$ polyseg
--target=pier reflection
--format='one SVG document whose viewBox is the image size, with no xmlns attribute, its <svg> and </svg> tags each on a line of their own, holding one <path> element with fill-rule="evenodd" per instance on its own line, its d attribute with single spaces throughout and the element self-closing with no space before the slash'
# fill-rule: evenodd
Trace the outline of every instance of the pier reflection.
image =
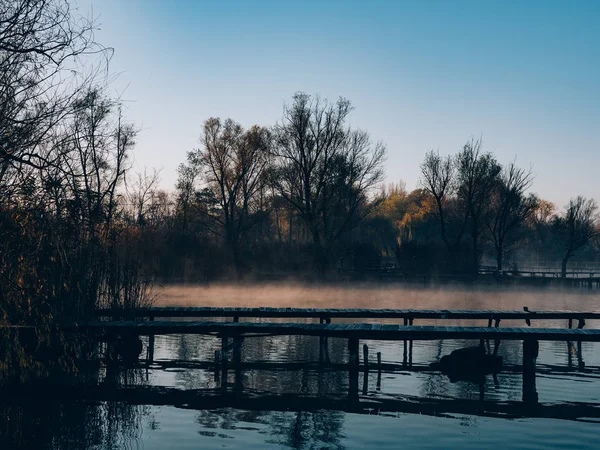
<svg viewBox="0 0 600 450">
<path fill-rule="evenodd" d="M 429 365 L 455 350 L 481 344 L 473 341 L 414 341 L 412 348 L 407 342 L 405 362 L 403 342 L 350 342 L 346 339 L 299 336 L 262 336 L 223 340 L 214 336 L 156 336 L 153 360 L 143 359 L 130 368 L 108 363 L 79 381 L 3 391 L 0 403 L 0 448 L 83 449 L 138 448 L 143 439 L 143 431 L 162 426 L 158 408 L 175 408 L 182 411 L 195 411 L 201 433 L 226 436 L 232 430 L 260 423 L 269 441 L 292 448 L 309 448 L 316 445 L 335 448 L 342 445 L 344 422 L 347 414 L 396 416 L 400 414 L 419 414 L 433 416 L 475 416 L 504 418 L 537 417 L 579 421 L 600 419 L 600 357 L 595 343 L 540 342 L 539 347 L 513 340 L 491 345 L 488 352 L 500 354 L 505 361 L 500 373 L 483 376 L 479 383 L 452 380 Z"/>
</svg>

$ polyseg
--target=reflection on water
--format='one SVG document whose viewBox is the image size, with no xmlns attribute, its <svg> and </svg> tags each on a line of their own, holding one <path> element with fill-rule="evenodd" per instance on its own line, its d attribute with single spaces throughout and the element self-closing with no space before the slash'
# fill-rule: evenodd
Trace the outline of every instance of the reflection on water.
<svg viewBox="0 0 600 450">
<path fill-rule="evenodd" d="M 468 448 L 595 448 L 600 421 L 600 344 L 584 342 L 581 346 L 561 342 L 540 342 L 536 382 L 540 406 L 525 408 L 522 403 L 521 342 L 503 341 L 498 349 L 506 367 L 496 378 L 487 375 L 483 387 L 469 382 L 453 382 L 428 366 L 458 348 L 478 344 L 471 341 L 438 341 L 414 342 L 412 359 L 403 364 L 403 342 L 360 341 L 369 347 L 370 370 L 357 372 L 359 391 L 356 398 L 349 396 L 351 379 L 347 370 L 348 348 L 346 340 L 329 339 L 330 363 L 320 364 L 319 338 L 300 336 L 254 337 L 243 340 L 240 365 L 215 366 L 215 351 L 221 348 L 221 340 L 214 336 L 173 335 L 155 337 L 154 362 L 143 361 L 129 370 L 115 365 L 96 369 L 90 378 L 97 382 L 76 384 L 4 394 L 0 403 L 0 448 L 52 449 L 273 448 Z M 408 292 L 404 297 L 399 290 L 388 290 L 380 304 L 367 300 L 376 291 L 372 287 L 359 293 L 325 293 L 328 303 L 321 303 L 305 289 L 282 301 L 284 307 L 304 294 L 305 302 L 293 306 L 338 307 L 520 309 L 525 303 L 532 309 L 598 310 L 598 296 L 517 294 L 509 304 L 509 293 L 479 295 L 476 306 L 468 303 L 477 293 Z M 251 302 L 221 298 L 221 306 L 256 305 Z M 338 297 L 348 294 L 348 305 L 340 305 Z M 376 352 L 381 352 L 382 366 L 379 374 Z M 533 325 L 565 327 L 564 322 Z M 273 294 L 250 292 L 264 299 Z M 447 305 L 439 298 L 451 294 Z M 587 323 L 586 327 L 598 327 L 598 323 Z"/>
</svg>

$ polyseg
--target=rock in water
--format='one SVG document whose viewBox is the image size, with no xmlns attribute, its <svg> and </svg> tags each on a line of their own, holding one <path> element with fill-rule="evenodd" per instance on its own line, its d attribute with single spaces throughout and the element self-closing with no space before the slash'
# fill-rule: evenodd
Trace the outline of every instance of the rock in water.
<svg viewBox="0 0 600 450">
<path fill-rule="evenodd" d="M 503 361 L 501 356 L 486 354 L 485 348 L 480 346 L 459 349 L 452 351 L 450 355 L 443 356 L 438 363 L 432 364 L 432 367 L 440 369 L 440 371 L 449 377 L 451 382 L 460 381 L 470 381 L 479 383 L 484 379 L 485 375 L 497 373 L 502 369 Z"/>
</svg>

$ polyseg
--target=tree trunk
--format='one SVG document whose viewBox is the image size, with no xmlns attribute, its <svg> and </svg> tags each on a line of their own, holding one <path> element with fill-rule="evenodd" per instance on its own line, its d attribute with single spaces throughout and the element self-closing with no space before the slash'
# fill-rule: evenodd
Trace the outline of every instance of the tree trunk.
<svg viewBox="0 0 600 450">
<path fill-rule="evenodd" d="M 328 256 L 326 250 L 323 246 L 321 240 L 319 231 L 316 229 L 312 229 L 313 241 L 313 248 L 315 268 L 318 272 L 319 278 L 325 278 L 328 266 Z"/>
<path fill-rule="evenodd" d="M 503 253 L 501 248 L 498 248 L 497 251 L 497 270 L 501 275 L 503 268 Z"/>
<path fill-rule="evenodd" d="M 566 254 L 562 261 L 561 272 L 561 276 L 562 278 L 566 278 L 567 264 L 570 257 L 570 254 Z"/>
<path fill-rule="evenodd" d="M 478 233 L 473 233 L 472 236 L 472 265 L 471 269 L 474 276 L 478 275 L 479 265 L 479 237 Z"/>
</svg>

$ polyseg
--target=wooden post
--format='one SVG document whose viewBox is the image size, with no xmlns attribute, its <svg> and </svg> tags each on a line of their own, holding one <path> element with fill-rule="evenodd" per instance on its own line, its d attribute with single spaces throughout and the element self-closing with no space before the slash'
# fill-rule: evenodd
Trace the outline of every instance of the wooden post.
<svg viewBox="0 0 600 450">
<path fill-rule="evenodd" d="M 495 319 L 495 327 L 498 328 L 500 324 L 501 320 L 502 319 Z"/>
<path fill-rule="evenodd" d="M 214 381 L 217 385 L 219 382 L 220 362 L 220 351 L 215 349 L 214 354 L 214 360 L 215 364 L 214 371 Z"/>
<path fill-rule="evenodd" d="M 494 342 L 494 349 L 493 354 L 495 357 L 498 353 L 499 347 L 501 342 L 500 339 L 496 339 Z"/>
<path fill-rule="evenodd" d="M 237 392 L 243 392 L 243 373 L 241 369 L 241 349 L 243 341 L 243 336 L 239 335 L 233 338 L 232 356 L 234 367 L 234 390 Z"/>
<path fill-rule="evenodd" d="M 232 357 L 233 361 L 234 364 L 239 365 L 241 362 L 241 347 L 244 339 L 243 336 L 235 336 L 233 339 Z"/>
<path fill-rule="evenodd" d="M 222 335 L 221 340 L 221 389 L 226 390 L 227 386 L 228 356 L 227 351 L 228 343 L 228 338 L 226 335 Z"/>
<path fill-rule="evenodd" d="M 571 329 L 572 329 L 573 319 L 571 318 L 569 318 L 568 324 L 568 328 Z"/>
<path fill-rule="evenodd" d="M 536 388 L 536 361 L 539 351 L 539 344 L 537 340 L 532 339 L 523 341 L 523 386 L 522 399 L 524 403 L 533 404 L 538 403 L 538 394 Z"/>
<path fill-rule="evenodd" d="M 368 378 L 369 374 L 368 359 L 368 348 L 367 344 L 363 344 L 363 365 L 364 363 L 363 370 L 363 390 L 362 388 L 363 395 L 366 395 L 368 391 Z"/>
<path fill-rule="evenodd" d="M 324 363 L 324 338 L 325 337 L 321 336 L 319 338 L 319 363 L 322 364 Z"/>
<path fill-rule="evenodd" d="M 150 334 L 148 340 L 148 348 L 147 359 L 151 362 L 153 362 L 154 354 L 155 341 L 155 337 L 154 334 Z M 151 315 L 149 317 L 149 321 L 154 321 L 154 317 L 155 316 Z"/>
<path fill-rule="evenodd" d="M 368 391 L 368 378 L 369 374 L 368 359 L 368 348 L 367 344 L 363 344 L 363 365 L 364 363 L 363 370 L 363 390 L 362 388 L 363 395 L 366 395 Z"/>
<path fill-rule="evenodd" d="M 348 340 L 349 358 L 349 398 L 352 400 L 358 400 L 358 374 L 359 360 L 358 356 L 359 346 L 359 340 L 356 338 L 351 338 Z"/>
<path fill-rule="evenodd" d="M 381 352 L 377 352 L 377 359 L 378 369 L 377 386 L 377 390 L 381 390 L 381 377 L 382 373 L 381 368 Z"/>
<path fill-rule="evenodd" d="M 409 353 L 408 357 L 409 357 L 408 361 L 409 367 L 412 367 L 413 351 L 413 342 L 412 338 L 409 342 Z M 410 317 L 409 322 L 409 324 L 412 328 L 414 319 Z"/>
<path fill-rule="evenodd" d="M 235 323 L 239 323 L 239 316 L 233 316 L 233 322 Z"/>
<path fill-rule="evenodd" d="M 358 354 L 359 340 L 356 338 L 350 338 L 348 342 L 349 356 L 349 362 L 350 366 L 354 366 L 358 367 L 359 362 L 358 358 Z"/>
<path fill-rule="evenodd" d="M 407 361 L 407 341 L 408 340 L 404 339 L 403 344 L 404 348 L 403 349 L 403 365 L 405 365 L 406 367 Z M 404 326 L 407 326 L 408 324 L 408 319 L 406 318 L 404 318 Z"/>
<path fill-rule="evenodd" d="M 582 355 L 582 343 L 581 341 L 577 341 L 577 356 L 578 366 L 578 370 L 583 371 L 585 367 L 585 364 Z"/>
<path fill-rule="evenodd" d="M 487 353 L 490 354 L 491 352 L 490 346 L 490 342 L 488 338 L 486 341 Z M 488 328 L 491 328 L 492 326 L 492 320 L 491 316 L 488 320 Z"/>
<path fill-rule="evenodd" d="M 568 359 L 567 364 L 568 368 L 572 368 L 573 364 L 572 355 L 572 343 L 571 341 L 567 341 L 567 353 Z"/>
</svg>

